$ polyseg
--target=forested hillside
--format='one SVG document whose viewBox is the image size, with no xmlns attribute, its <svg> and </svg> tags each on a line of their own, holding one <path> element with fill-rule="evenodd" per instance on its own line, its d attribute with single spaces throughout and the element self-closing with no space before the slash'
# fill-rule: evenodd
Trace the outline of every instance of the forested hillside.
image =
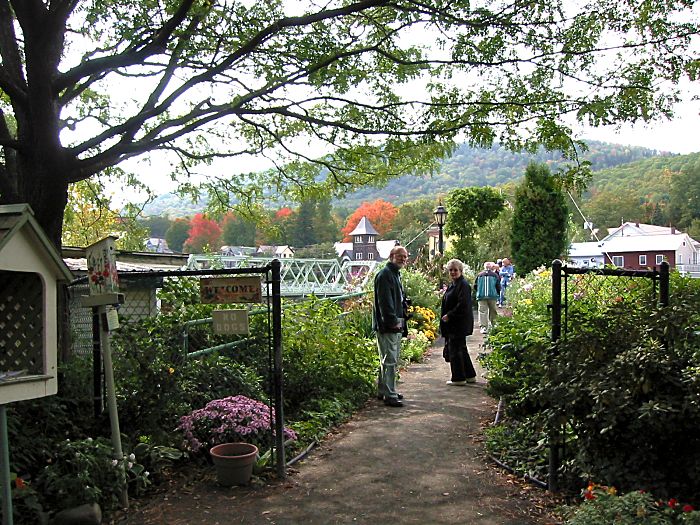
<svg viewBox="0 0 700 525">
<path fill-rule="evenodd" d="M 457 149 L 453 156 L 443 162 L 439 172 L 432 176 L 420 176 L 408 175 L 394 180 L 381 188 L 372 187 L 360 189 L 334 204 L 350 210 L 357 208 L 363 201 L 371 201 L 382 199 L 397 205 L 423 198 L 445 193 L 454 188 L 474 186 L 496 186 L 520 178 L 531 161 L 548 163 L 554 172 L 562 163 L 561 158 L 558 154 L 543 151 L 535 155 L 514 153 L 500 146 L 495 146 L 489 149 L 474 148 L 464 145 Z M 588 150 L 581 158 L 590 160 L 594 171 L 654 157 L 659 164 L 669 160 L 668 154 L 645 148 L 620 145 L 591 141 Z M 172 218 L 190 216 L 203 209 L 204 203 L 191 204 L 170 194 L 160 196 L 144 209 L 145 215 L 166 215 Z"/>
<path fill-rule="evenodd" d="M 655 157 L 595 172 L 586 192 L 582 197 L 580 204 L 586 217 L 597 227 L 609 227 L 618 225 L 623 221 L 637 221 L 659 225 L 673 225 L 695 236 L 700 236 L 700 152 L 687 155 L 667 157 Z"/>
<path fill-rule="evenodd" d="M 528 164 L 533 161 L 547 163 L 554 172 L 563 164 L 560 154 L 543 151 L 535 155 L 515 153 L 497 145 L 489 149 L 481 149 L 463 145 L 456 151 L 452 157 L 444 161 L 439 172 L 432 176 L 405 176 L 392 181 L 382 188 L 365 188 L 355 192 L 343 199 L 340 204 L 349 208 L 354 208 L 362 202 L 381 198 L 397 205 L 415 200 L 419 198 L 443 194 L 454 188 L 474 186 L 496 186 L 518 179 L 523 175 Z M 588 143 L 589 151 L 582 155 L 582 160 L 589 160 L 595 171 L 653 157 L 663 162 L 669 154 L 645 148 L 619 145 L 592 141 Z"/>
<path fill-rule="evenodd" d="M 692 167 L 700 163 L 700 152 L 686 155 L 655 157 L 605 169 L 594 172 L 592 181 L 589 186 L 589 194 L 598 191 L 605 191 L 623 194 L 662 199 L 664 195 L 668 195 L 670 175 Z"/>
</svg>

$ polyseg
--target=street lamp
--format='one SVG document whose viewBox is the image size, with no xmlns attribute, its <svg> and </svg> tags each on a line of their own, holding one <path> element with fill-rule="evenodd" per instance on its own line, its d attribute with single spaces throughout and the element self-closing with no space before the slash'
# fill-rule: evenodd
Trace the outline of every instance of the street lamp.
<svg viewBox="0 0 700 525">
<path fill-rule="evenodd" d="M 434 217 L 435 221 L 438 226 L 439 230 L 438 245 L 438 251 L 441 256 L 443 253 L 443 228 L 445 224 L 448 212 L 440 202 L 438 206 L 434 211 Z"/>
</svg>

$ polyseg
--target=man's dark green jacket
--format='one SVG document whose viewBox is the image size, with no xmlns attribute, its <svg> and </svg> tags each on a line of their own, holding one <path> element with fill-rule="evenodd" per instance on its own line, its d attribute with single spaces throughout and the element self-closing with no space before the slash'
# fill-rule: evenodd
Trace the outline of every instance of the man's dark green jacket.
<svg viewBox="0 0 700 525">
<path fill-rule="evenodd" d="M 379 332 L 385 333 L 392 332 L 401 332 L 401 327 L 397 328 L 395 327 L 400 324 L 399 318 L 403 318 L 402 295 L 402 289 L 399 277 L 399 267 L 392 262 L 388 262 L 385 267 L 378 272 L 374 279 L 374 292 L 373 329 Z"/>
</svg>

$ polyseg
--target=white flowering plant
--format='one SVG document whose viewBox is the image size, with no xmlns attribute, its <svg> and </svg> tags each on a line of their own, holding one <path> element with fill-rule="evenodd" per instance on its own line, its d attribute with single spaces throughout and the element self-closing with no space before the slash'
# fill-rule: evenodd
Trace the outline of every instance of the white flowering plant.
<svg viewBox="0 0 700 525">
<path fill-rule="evenodd" d="M 114 449 L 108 439 L 99 437 L 95 439 L 89 438 L 75 441 L 67 440 L 60 442 L 57 446 L 55 452 L 36 480 L 36 490 L 44 497 L 43 507 L 54 509 L 64 509 L 88 503 L 96 502 L 104 509 L 116 508 L 119 504 L 121 494 L 126 486 L 132 494 L 140 494 L 150 483 L 150 474 L 136 459 L 134 453 L 128 453 L 118 460 L 114 456 Z"/>
<path fill-rule="evenodd" d="M 214 445 L 233 442 L 245 442 L 255 445 L 261 450 L 265 450 L 271 447 L 273 441 L 274 433 L 272 422 L 275 418 L 275 410 L 261 402 L 241 395 L 237 395 L 211 401 L 203 408 L 195 410 L 181 418 L 177 430 L 183 433 L 185 447 L 192 452 L 207 451 Z M 284 428 L 284 440 L 296 440 L 297 436 L 293 430 Z"/>
</svg>

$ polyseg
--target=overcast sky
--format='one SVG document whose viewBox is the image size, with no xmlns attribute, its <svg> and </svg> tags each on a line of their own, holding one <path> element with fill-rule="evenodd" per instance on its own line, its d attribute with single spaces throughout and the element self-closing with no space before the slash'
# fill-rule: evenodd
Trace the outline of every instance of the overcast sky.
<svg viewBox="0 0 700 525">
<path fill-rule="evenodd" d="M 631 125 L 621 126 L 618 131 L 615 127 L 591 128 L 581 130 L 581 137 L 596 140 L 627 145 L 640 146 L 661 151 L 684 154 L 700 152 L 700 101 L 692 99 L 700 95 L 700 84 L 696 83 L 685 83 L 683 89 L 686 100 L 676 106 L 674 119 L 667 121 L 660 121 L 648 124 Z"/>
<path fill-rule="evenodd" d="M 658 122 L 644 125 L 628 126 L 623 126 L 618 130 L 613 127 L 597 128 L 590 128 L 582 131 L 581 137 L 589 139 L 626 145 L 640 146 L 661 151 L 684 154 L 700 152 L 700 104 L 695 102 L 684 105 L 672 121 Z"/>
</svg>

